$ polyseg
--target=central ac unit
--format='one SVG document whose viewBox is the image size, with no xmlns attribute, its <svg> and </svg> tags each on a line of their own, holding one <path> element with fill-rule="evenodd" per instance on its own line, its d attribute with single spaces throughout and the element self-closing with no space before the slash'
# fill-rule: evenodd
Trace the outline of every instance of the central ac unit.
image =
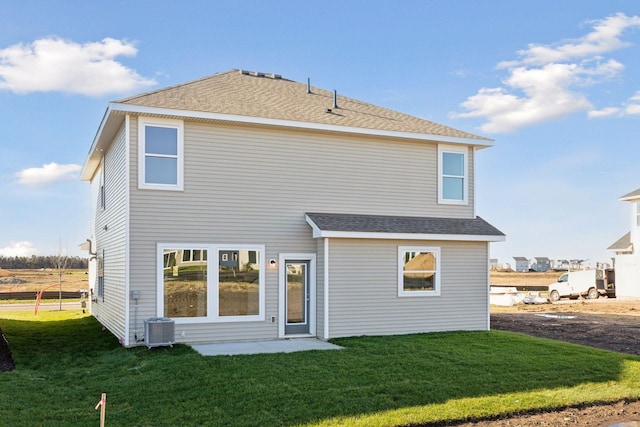
<svg viewBox="0 0 640 427">
<path fill-rule="evenodd" d="M 145 345 L 149 348 L 156 346 L 172 346 L 175 342 L 175 325 L 174 320 L 167 318 L 158 317 L 154 318 L 151 318 L 144 321 L 144 337 Z"/>
</svg>

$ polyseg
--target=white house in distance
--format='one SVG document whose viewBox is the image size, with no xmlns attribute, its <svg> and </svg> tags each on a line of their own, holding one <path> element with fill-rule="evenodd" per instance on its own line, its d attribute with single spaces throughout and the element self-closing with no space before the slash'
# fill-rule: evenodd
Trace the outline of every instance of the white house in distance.
<svg viewBox="0 0 640 427">
<path fill-rule="evenodd" d="M 620 201 L 630 202 L 630 231 L 615 242 L 607 249 L 615 252 L 616 296 L 621 297 L 640 297 L 640 188 L 621 197 Z"/>
<path fill-rule="evenodd" d="M 144 319 L 172 318 L 177 342 L 186 344 L 313 337 L 328 339 L 345 336 L 398 334 L 452 330 L 487 330 L 489 326 L 489 243 L 504 240 L 504 234 L 476 215 L 475 151 L 493 145 L 491 140 L 283 78 L 278 75 L 233 70 L 109 103 L 90 149 L 81 177 L 91 183 L 92 211 L 91 245 L 95 258 L 90 269 L 91 313 L 127 346 L 144 345 Z"/>
</svg>

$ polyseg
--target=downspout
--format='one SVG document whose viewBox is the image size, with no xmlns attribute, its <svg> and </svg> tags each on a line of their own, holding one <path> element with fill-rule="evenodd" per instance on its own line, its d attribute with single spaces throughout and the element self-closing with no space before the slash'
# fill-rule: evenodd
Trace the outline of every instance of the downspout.
<svg viewBox="0 0 640 427">
<path fill-rule="evenodd" d="M 324 339 L 327 340 L 329 339 L 329 238 L 324 237 L 324 271 L 323 273 L 324 289 Z"/>
<path fill-rule="evenodd" d="M 486 320 L 487 321 L 486 326 L 486 330 L 489 331 L 490 329 L 490 289 L 491 285 L 490 280 L 490 272 L 491 268 L 490 263 L 491 256 L 490 255 L 490 242 L 486 242 L 486 249 L 487 257 L 486 262 L 487 268 L 486 297 L 486 311 L 487 315 Z"/>
<path fill-rule="evenodd" d="M 126 165 L 125 172 L 125 225 L 124 236 L 125 240 L 124 244 L 125 292 L 125 322 L 124 345 L 128 348 L 131 344 L 130 335 L 131 331 L 130 318 L 130 304 L 131 300 L 130 295 L 130 250 L 129 245 L 130 229 L 129 231 L 130 223 L 130 171 L 131 167 L 130 162 L 131 139 L 130 126 L 130 116 L 128 113 L 125 117 L 125 141 L 126 145 L 125 156 L 125 161 Z M 137 309 L 138 301 L 136 298 L 136 321 L 137 322 Z M 137 333 L 137 323 L 134 328 Z"/>
</svg>

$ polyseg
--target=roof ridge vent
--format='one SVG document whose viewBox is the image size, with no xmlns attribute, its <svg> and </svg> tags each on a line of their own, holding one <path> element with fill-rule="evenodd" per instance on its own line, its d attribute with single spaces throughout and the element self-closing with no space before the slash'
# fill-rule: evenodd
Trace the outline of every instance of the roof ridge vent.
<svg viewBox="0 0 640 427">
<path fill-rule="evenodd" d="M 283 77 L 281 75 L 270 73 L 266 73 L 254 71 L 244 70 L 240 70 L 241 74 L 245 75 L 249 75 L 255 77 L 264 77 L 276 80 L 280 79 Z"/>
</svg>

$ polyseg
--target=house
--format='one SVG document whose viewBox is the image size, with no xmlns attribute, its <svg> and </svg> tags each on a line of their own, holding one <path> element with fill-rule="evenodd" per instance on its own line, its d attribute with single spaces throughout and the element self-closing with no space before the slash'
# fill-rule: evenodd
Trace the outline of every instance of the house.
<svg viewBox="0 0 640 427">
<path fill-rule="evenodd" d="M 512 257 L 515 261 L 515 271 L 518 272 L 528 272 L 529 270 L 529 261 L 527 258 L 523 257 Z"/>
<path fill-rule="evenodd" d="M 551 260 L 547 257 L 535 257 L 536 262 L 532 265 L 532 269 L 537 272 L 544 272 L 548 271 L 551 267 Z"/>
<path fill-rule="evenodd" d="M 569 260 L 565 259 L 558 259 L 552 262 L 552 269 L 555 271 L 569 271 L 571 265 Z"/>
<path fill-rule="evenodd" d="M 615 274 L 616 296 L 621 297 L 640 297 L 640 188 L 621 197 L 620 201 L 629 202 L 630 213 L 629 220 L 630 231 L 628 232 L 606 249 L 615 252 Z"/>
<path fill-rule="evenodd" d="M 109 103 L 82 170 L 82 179 L 90 182 L 92 205 L 90 289 L 90 313 L 127 346 L 143 345 L 145 319 L 161 317 L 173 319 L 177 343 L 201 343 L 315 337 L 322 339 L 361 335 L 382 335 L 454 330 L 485 330 L 489 328 L 489 242 L 504 241 L 505 235 L 476 214 L 475 151 L 492 146 L 492 140 L 329 92 L 273 74 L 231 70 L 193 81 Z"/>
</svg>

